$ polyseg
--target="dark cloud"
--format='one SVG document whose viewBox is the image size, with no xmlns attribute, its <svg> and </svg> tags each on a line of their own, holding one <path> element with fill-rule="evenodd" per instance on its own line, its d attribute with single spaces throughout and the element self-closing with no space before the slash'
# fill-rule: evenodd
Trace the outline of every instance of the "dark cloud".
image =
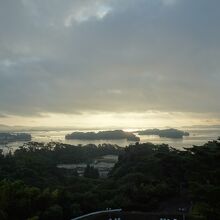
<svg viewBox="0 0 220 220">
<path fill-rule="evenodd" d="M 219 27 L 220 15 L 219 11 L 220 1 L 216 0 L 139 0 L 135 1 L 127 0 L 91 0 L 79 1 L 41 0 L 37 1 L 29 0 L 0 0 L 0 26 L 1 30 L 0 49 L 0 111 L 9 114 L 26 115 L 50 112 L 68 113 L 96 111 L 133 112 L 153 110 L 204 113 L 210 113 L 217 114 L 220 110 L 219 96 L 220 66 L 219 60 L 220 54 L 220 31 Z"/>
</svg>

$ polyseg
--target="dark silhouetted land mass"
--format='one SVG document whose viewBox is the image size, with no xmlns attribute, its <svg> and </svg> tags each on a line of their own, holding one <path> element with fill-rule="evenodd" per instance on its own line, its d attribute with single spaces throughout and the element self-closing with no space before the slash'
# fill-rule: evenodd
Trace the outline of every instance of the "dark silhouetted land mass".
<svg viewBox="0 0 220 220">
<path fill-rule="evenodd" d="M 136 144 L 123 148 L 111 144 L 78 146 L 52 142 L 47 144 L 34 142 L 30 142 L 22 146 L 12 154 L 4 155 L 0 149 L 0 220 L 53 220 L 68 220 L 84 214 L 108 208 L 123 208 L 121 219 L 159 219 L 166 216 L 149 216 L 137 214 L 131 216 L 131 212 L 167 213 L 166 219 L 181 219 L 171 214 L 178 213 L 186 213 L 186 219 L 201 220 L 220 220 L 220 205 L 219 201 L 220 191 L 220 140 L 206 143 L 202 146 L 194 146 L 183 151 L 172 148 L 165 144 L 155 145 L 150 143 Z M 95 167 L 91 167 L 91 163 L 104 155 L 118 155 L 118 160 L 106 179 L 100 178 Z M 77 171 L 57 167 L 58 164 L 70 164 L 83 163 L 88 164 L 83 176 L 78 175 Z M 95 220 L 110 219 L 105 216 L 91 219 Z"/>
<path fill-rule="evenodd" d="M 187 132 L 176 129 L 170 128 L 172 129 L 162 129 L 164 130 L 156 129 L 151 129 L 140 131 L 137 133 L 140 135 L 158 135 L 159 137 L 174 138 L 183 138 L 183 136 L 189 136 L 189 133 Z"/>
<path fill-rule="evenodd" d="M 5 143 L 19 141 L 31 141 L 31 137 L 32 138 L 30 134 L 24 133 L 0 133 L 0 143 Z"/>
<path fill-rule="evenodd" d="M 129 141 L 140 141 L 140 138 L 138 137 L 134 134 L 130 132 L 126 132 L 121 130 L 115 130 L 113 131 L 101 131 L 96 133 L 94 132 L 73 132 L 72 134 L 68 134 L 64 137 L 67 139 L 71 139 L 86 140 L 113 140 L 126 139 Z"/>
</svg>

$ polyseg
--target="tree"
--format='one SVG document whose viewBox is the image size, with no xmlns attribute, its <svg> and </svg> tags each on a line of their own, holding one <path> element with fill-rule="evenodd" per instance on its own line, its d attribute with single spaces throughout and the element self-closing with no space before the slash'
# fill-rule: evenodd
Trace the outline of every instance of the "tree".
<svg viewBox="0 0 220 220">
<path fill-rule="evenodd" d="M 94 168 L 94 167 L 89 165 L 88 163 L 87 166 L 84 171 L 84 177 L 96 179 L 97 178 L 99 178 L 99 173 L 98 169 Z"/>
<path fill-rule="evenodd" d="M 61 206 L 58 205 L 54 205 L 50 207 L 43 213 L 42 220 L 63 220 L 63 210 Z"/>
</svg>

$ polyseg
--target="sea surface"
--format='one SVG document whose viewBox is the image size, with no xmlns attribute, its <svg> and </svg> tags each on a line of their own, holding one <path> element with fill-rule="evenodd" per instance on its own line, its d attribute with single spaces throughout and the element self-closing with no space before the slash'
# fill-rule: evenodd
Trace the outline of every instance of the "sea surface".
<svg viewBox="0 0 220 220">
<path fill-rule="evenodd" d="M 148 135 L 140 136 L 140 143 L 144 143 L 149 142 L 156 144 L 163 144 L 161 143 L 167 144 L 174 148 L 181 149 L 192 147 L 194 145 L 202 145 L 209 141 L 216 140 L 220 135 L 220 128 L 209 128 L 211 127 L 206 128 L 188 128 L 180 129 L 190 133 L 190 136 L 184 137 L 181 139 L 159 138 L 161 137 L 153 135 Z M 98 140 L 94 141 L 86 140 L 65 140 L 65 135 L 73 132 L 76 130 L 66 130 L 54 131 L 24 131 L 32 135 L 32 141 L 41 142 L 47 143 L 52 141 L 69 144 L 76 145 L 96 144 L 97 145 L 105 143 L 114 144 L 124 147 L 129 145 L 133 143 L 124 139 L 122 140 Z M 10 150 L 13 151 L 20 146 L 22 146 L 24 142 L 14 142 L 8 144 L 0 145 L 0 148 L 4 149 L 4 153 Z"/>
</svg>

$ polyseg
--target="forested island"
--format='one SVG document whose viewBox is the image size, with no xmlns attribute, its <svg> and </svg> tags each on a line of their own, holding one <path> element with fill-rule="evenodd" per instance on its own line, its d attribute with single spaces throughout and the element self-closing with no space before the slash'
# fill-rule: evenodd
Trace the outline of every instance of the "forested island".
<svg viewBox="0 0 220 220">
<path fill-rule="evenodd" d="M 129 213 L 134 211 L 156 213 L 176 213 L 184 211 L 186 219 L 201 220 L 220 220 L 220 141 L 216 140 L 200 146 L 195 146 L 181 151 L 164 144 L 156 145 L 149 143 L 131 145 L 125 148 L 107 144 L 98 146 L 94 145 L 76 146 L 53 142 L 47 144 L 34 142 L 30 142 L 22 146 L 13 153 L 6 155 L 0 154 L 0 220 L 69 220 L 74 217 L 87 213 L 108 208 L 120 208 Z M 105 155 L 118 155 L 118 161 L 105 180 L 100 178 L 96 169 L 89 164 Z M 88 164 L 83 176 L 79 176 L 76 170 L 58 169 L 57 164 L 83 163 Z"/>
<path fill-rule="evenodd" d="M 113 140 L 126 139 L 129 141 L 140 141 L 140 138 L 134 134 L 130 132 L 126 132 L 122 130 L 116 130 L 112 131 L 102 131 L 95 133 L 97 132 L 73 132 L 72 134 L 68 134 L 64 137 L 67 139 L 71 139 L 86 140 Z"/>
<path fill-rule="evenodd" d="M 141 131 L 138 131 L 138 134 L 141 135 L 156 135 L 160 137 L 173 138 L 183 138 L 183 136 L 189 136 L 189 133 L 187 132 L 176 129 L 171 128 L 169 129 L 161 129 L 163 130 L 157 129 L 149 129 Z"/>
<path fill-rule="evenodd" d="M 24 133 L 5 133 L 7 132 L 3 133 L 4 132 L 0 133 L 0 143 L 5 143 L 19 141 L 31 141 L 31 137 L 32 138 L 30 134 Z"/>
</svg>

